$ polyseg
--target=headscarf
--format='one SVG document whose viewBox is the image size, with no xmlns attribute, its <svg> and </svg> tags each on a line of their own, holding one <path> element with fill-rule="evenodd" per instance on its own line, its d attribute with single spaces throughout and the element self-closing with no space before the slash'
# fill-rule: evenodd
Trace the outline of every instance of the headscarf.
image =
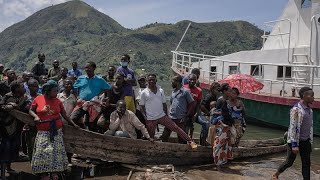
<svg viewBox="0 0 320 180">
<path fill-rule="evenodd" d="M 51 80 L 47 81 L 44 85 L 43 83 L 42 92 L 44 93 L 52 90 L 53 88 L 58 87 L 58 86 L 57 82 L 53 80 Z"/>
</svg>

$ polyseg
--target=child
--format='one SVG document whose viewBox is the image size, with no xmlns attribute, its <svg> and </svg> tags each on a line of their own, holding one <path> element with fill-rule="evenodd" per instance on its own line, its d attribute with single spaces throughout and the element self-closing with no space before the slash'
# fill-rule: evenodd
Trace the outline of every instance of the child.
<svg viewBox="0 0 320 180">
<path fill-rule="evenodd" d="M 217 102 L 216 101 L 212 101 L 211 103 L 210 101 L 210 123 L 214 125 L 223 118 L 221 114 L 221 110 L 217 109 L 216 106 Z"/>
<path fill-rule="evenodd" d="M 62 103 L 66 112 L 66 114 L 69 118 L 76 105 L 77 99 L 75 95 L 73 94 L 72 93 L 73 85 L 72 85 L 73 83 L 71 79 L 67 79 L 63 80 L 63 92 L 57 94 L 57 97 Z M 70 164 L 71 162 L 72 153 L 67 153 L 68 161 Z M 62 119 L 63 123 L 67 123 L 67 122 L 63 117 Z"/>
<path fill-rule="evenodd" d="M 39 76 L 39 88 L 38 93 L 41 94 L 42 94 L 42 86 L 46 83 L 48 79 L 46 75 L 43 75 Z"/>
<path fill-rule="evenodd" d="M 66 112 L 66 114 L 69 118 L 76 105 L 77 99 L 75 95 L 73 93 L 72 95 L 73 84 L 71 79 L 65 79 L 63 82 L 63 92 L 59 93 L 58 93 L 57 97 L 62 103 Z M 64 120 L 63 118 L 63 122 L 65 122 Z"/>
<path fill-rule="evenodd" d="M 64 88 L 64 80 L 67 79 L 68 75 L 67 77 L 68 71 L 68 69 L 64 67 L 62 67 L 60 71 L 61 71 L 61 78 L 58 82 L 58 88 L 59 92 L 63 92 Z M 72 80 L 71 76 L 70 79 Z"/>
</svg>

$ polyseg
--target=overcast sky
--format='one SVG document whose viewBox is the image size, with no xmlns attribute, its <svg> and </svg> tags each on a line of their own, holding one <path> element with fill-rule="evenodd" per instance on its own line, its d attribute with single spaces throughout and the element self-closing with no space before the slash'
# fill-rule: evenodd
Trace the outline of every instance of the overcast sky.
<svg viewBox="0 0 320 180">
<path fill-rule="evenodd" d="M 245 20 L 255 24 L 262 28 L 263 28 L 263 22 L 277 19 L 280 15 L 288 0 L 84 0 L 84 1 L 98 10 L 108 15 L 117 21 L 123 26 L 127 28 L 137 28 L 147 24 L 156 22 L 173 23 L 183 20 L 190 20 L 196 22 L 211 22 L 225 20 Z M 0 32 L 9 26 L 24 19 L 42 8 L 67 1 L 68 0 L 0 0 Z"/>
</svg>

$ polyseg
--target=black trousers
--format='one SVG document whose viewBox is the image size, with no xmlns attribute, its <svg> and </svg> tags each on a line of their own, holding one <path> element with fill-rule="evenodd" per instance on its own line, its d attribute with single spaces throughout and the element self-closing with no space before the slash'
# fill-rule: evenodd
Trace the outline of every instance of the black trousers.
<svg viewBox="0 0 320 180">
<path fill-rule="evenodd" d="M 308 139 L 307 141 L 300 141 L 299 144 L 299 151 L 301 159 L 302 165 L 302 171 L 303 179 L 306 180 L 310 180 L 310 164 L 311 166 L 310 155 L 312 150 L 311 145 L 311 144 Z M 293 153 L 292 152 L 292 148 L 291 144 L 288 144 L 287 152 L 287 156 L 286 160 L 283 164 L 282 163 L 278 169 L 278 172 L 281 173 L 287 169 L 288 168 L 292 166 L 295 160 L 297 155 Z"/>
</svg>

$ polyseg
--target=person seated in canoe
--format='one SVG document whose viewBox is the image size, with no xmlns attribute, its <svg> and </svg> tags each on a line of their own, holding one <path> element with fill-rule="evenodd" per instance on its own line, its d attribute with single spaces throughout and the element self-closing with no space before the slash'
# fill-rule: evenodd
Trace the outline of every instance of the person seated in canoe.
<svg viewBox="0 0 320 180">
<path fill-rule="evenodd" d="M 148 75 L 147 76 L 147 80 L 148 84 L 147 88 L 142 91 L 140 101 L 141 111 L 144 116 L 146 120 L 146 127 L 151 138 L 154 138 L 156 128 L 158 124 L 160 124 L 166 127 L 172 131 L 176 132 L 179 137 L 188 142 L 194 150 L 197 146 L 187 134 L 180 128 L 168 117 L 166 101 L 166 97 L 163 89 L 157 85 L 157 79 L 155 74 L 150 74 Z"/>
<path fill-rule="evenodd" d="M 154 142 L 153 141 L 144 125 L 143 125 L 132 111 L 126 109 L 126 104 L 124 100 L 119 100 L 117 103 L 115 111 L 111 113 L 110 117 L 110 121 L 109 130 L 105 132 L 105 135 L 110 135 L 114 136 L 130 138 L 137 139 L 137 135 L 135 129 L 137 129 L 141 131 L 145 137 L 147 139 L 152 142 Z"/>
<path fill-rule="evenodd" d="M 96 119 L 101 111 L 101 102 L 98 97 L 102 93 L 108 94 L 108 90 L 112 88 L 102 77 L 95 75 L 96 64 L 93 62 L 87 62 L 85 66 L 85 70 L 86 74 L 79 77 L 74 84 L 74 89 L 78 89 L 79 98 L 76 106 L 70 117 L 72 121 L 78 125 L 83 128 L 87 127 L 90 131 L 97 131 L 96 124 Z M 85 114 L 86 116 L 84 124 L 80 121 Z"/>
<path fill-rule="evenodd" d="M 114 82 L 111 86 L 111 89 L 109 93 L 108 92 L 108 97 L 104 96 L 106 95 L 104 94 L 99 97 L 102 101 L 102 113 L 98 120 L 97 124 L 101 130 L 103 132 L 104 132 L 109 129 L 110 120 L 110 116 L 112 112 L 116 110 L 116 103 L 120 100 L 124 100 L 124 88 L 123 90 L 124 82 L 124 74 L 120 73 L 116 73 L 115 75 Z"/>
<path fill-rule="evenodd" d="M 0 102 L 0 140 L 1 138 L 0 145 L 0 161 L 2 169 L 3 174 L 6 168 L 8 172 L 12 172 L 11 165 L 12 162 L 16 161 L 19 157 L 20 141 L 22 129 L 24 124 L 8 113 L 12 110 L 17 110 L 25 112 L 28 112 L 31 103 L 30 102 L 25 94 L 25 89 L 23 83 L 16 80 L 11 82 L 10 87 L 11 91 L 3 96 Z"/>
<path fill-rule="evenodd" d="M 172 86 L 173 90 L 170 99 L 171 106 L 169 116 L 173 122 L 185 132 L 187 133 L 186 130 L 186 123 L 192 119 L 194 113 L 194 109 L 196 105 L 196 103 L 194 100 L 190 91 L 182 86 L 182 76 L 178 75 L 173 77 L 172 82 Z M 170 128 L 165 128 L 163 133 L 162 136 L 162 141 L 167 143 L 170 136 L 171 132 Z M 186 143 L 186 141 L 180 137 L 178 137 L 179 144 L 180 143 Z"/>
<path fill-rule="evenodd" d="M 234 126 L 236 130 L 236 135 L 235 142 L 234 146 L 238 146 L 239 143 L 241 138 L 244 134 L 246 126 L 245 117 L 245 108 L 243 103 L 239 98 L 240 93 L 238 89 L 234 87 L 233 87 L 230 95 L 229 100 L 227 100 L 229 110 L 230 110 L 232 118 L 234 119 Z"/>
</svg>

